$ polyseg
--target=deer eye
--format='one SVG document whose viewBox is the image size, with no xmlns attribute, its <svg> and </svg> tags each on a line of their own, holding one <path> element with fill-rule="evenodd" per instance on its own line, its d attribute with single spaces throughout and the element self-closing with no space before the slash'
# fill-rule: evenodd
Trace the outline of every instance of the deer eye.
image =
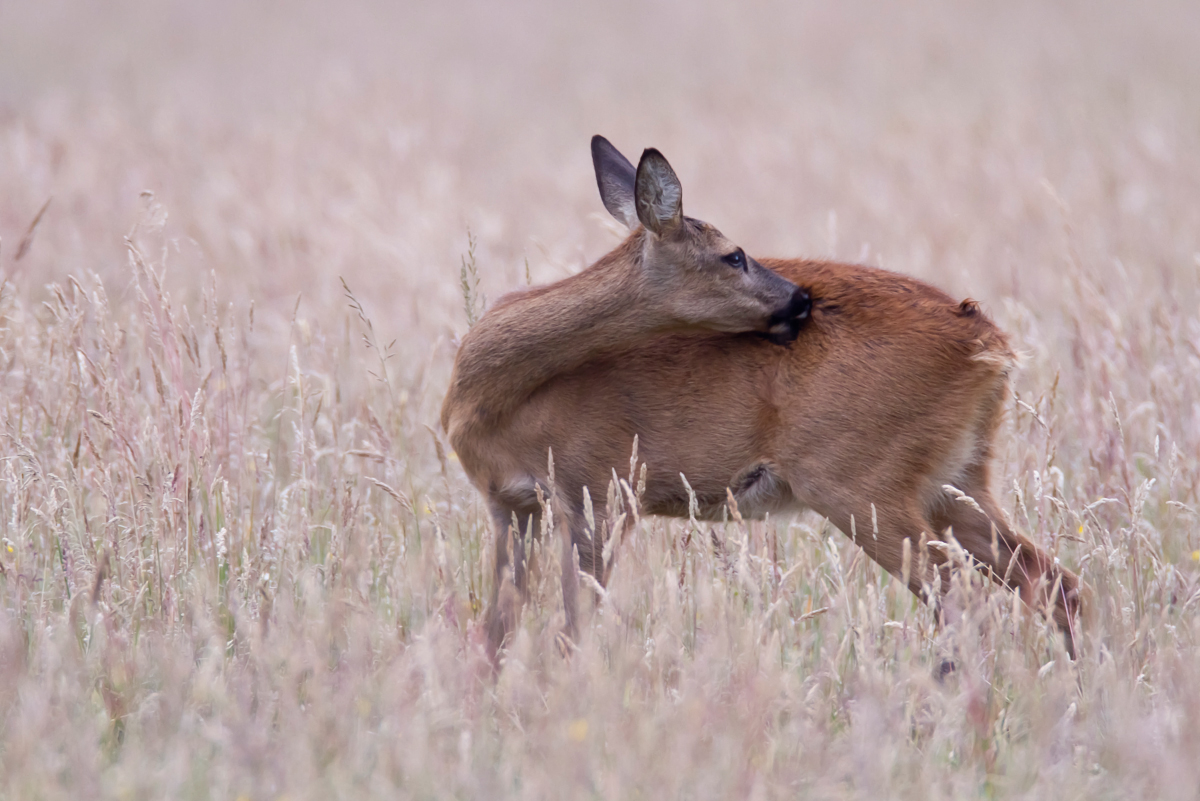
<svg viewBox="0 0 1200 801">
<path fill-rule="evenodd" d="M 723 257 L 722 261 L 731 267 L 740 270 L 745 270 L 747 265 L 743 249 L 739 249 Z"/>
</svg>

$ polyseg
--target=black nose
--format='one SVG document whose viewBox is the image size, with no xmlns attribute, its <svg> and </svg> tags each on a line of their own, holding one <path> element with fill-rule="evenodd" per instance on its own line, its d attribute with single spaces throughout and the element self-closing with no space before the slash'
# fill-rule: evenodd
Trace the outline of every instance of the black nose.
<svg viewBox="0 0 1200 801">
<path fill-rule="evenodd" d="M 796 339 L 804 323 L 810 316 L 812 303 L 810 294 L 806 289 L 798 287 L 793 293 L 787 304 L 779 311 L 772 315 L 768 323 L 766 338 L 773 343 L 779 345 L 788 345 Z"/>
</svg>

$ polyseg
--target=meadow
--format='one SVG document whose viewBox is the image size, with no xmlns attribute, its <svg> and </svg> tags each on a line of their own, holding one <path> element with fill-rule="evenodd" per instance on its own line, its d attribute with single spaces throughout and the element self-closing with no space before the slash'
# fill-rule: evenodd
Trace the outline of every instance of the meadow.
<svg viewBox="0 0 1200 801">
<path fill-rule="evenodd" d="M 0 799 L 608 798 L 1196 798 L 1200 791 L 1200 159 L 1200 6 L 1187 2 L 742 4 L 389 4 L 53 3 L 0 5 Z M 569 660 L 554 644 L 563 622 L 556 547 L 535 548 L 532 598 L 498 675 L 486 659 L 482 625 L 494 531 L 436 421 L 456 348 L 471 315 L 508 290 L 577 273 L 621 240 L 596 193 L 587 142 L 597 132 L 631 155 L 658 146 L 682 178 L 686 212 L 715 224 L 753 255 L 828 257 L 902 271 L 977 301 L 1010 334 L 1022 357 L 999 442 L 998 493 L 1011 520 L 1086 582 L 1088 613 L 1074 662 L 1045 620 L 965 572 L 958 579 L 967 614 L 946 626 L 819 516 L 717 524 L 641 517 Z"/>
</svg>

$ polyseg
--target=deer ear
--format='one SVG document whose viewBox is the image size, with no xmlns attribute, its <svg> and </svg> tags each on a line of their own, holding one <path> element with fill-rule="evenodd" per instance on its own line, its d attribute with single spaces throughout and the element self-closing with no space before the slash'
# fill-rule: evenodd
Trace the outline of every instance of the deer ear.
<svg viewBox="0 0 1200 801">
<path fill-rule="evenodd" d="M 636 172 L 635 193 L 638 220 L 649 230 L 659 236 L 682 221 L 682 189 L 677 176 L 667 161 L 658 150 L 652 148 L 644 151 Z"/>
<path fill-rule="evenodd" d="M 634 228 L 639 224 L 634 199 L 635 191 L 636 171 L 633 165 L 603 136 L 597 135 L 591 139 L 591 150 L 598 188 L 605 207 L 613 217 L 630 229 Z"/>
</svg>

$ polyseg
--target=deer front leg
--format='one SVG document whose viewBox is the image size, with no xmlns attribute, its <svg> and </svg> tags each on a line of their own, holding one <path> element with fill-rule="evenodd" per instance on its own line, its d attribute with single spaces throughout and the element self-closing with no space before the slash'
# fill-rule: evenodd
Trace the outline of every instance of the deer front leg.
<svg viewBox="0 0 1200 801">
<path fill-rule="evenodd" d="M 485 620 L 488 656 L 497 668 L 500 653 L 519 624 L 522 610 L 528 595 L 528 574 L 526 560 L 526 539 L 531 533 L 535 535 L 540 530 L 541 511 L 519 511 L 501 503 L 493 502 L 490 507 L 496 535 L 493 588 Z"/>
</svg>

